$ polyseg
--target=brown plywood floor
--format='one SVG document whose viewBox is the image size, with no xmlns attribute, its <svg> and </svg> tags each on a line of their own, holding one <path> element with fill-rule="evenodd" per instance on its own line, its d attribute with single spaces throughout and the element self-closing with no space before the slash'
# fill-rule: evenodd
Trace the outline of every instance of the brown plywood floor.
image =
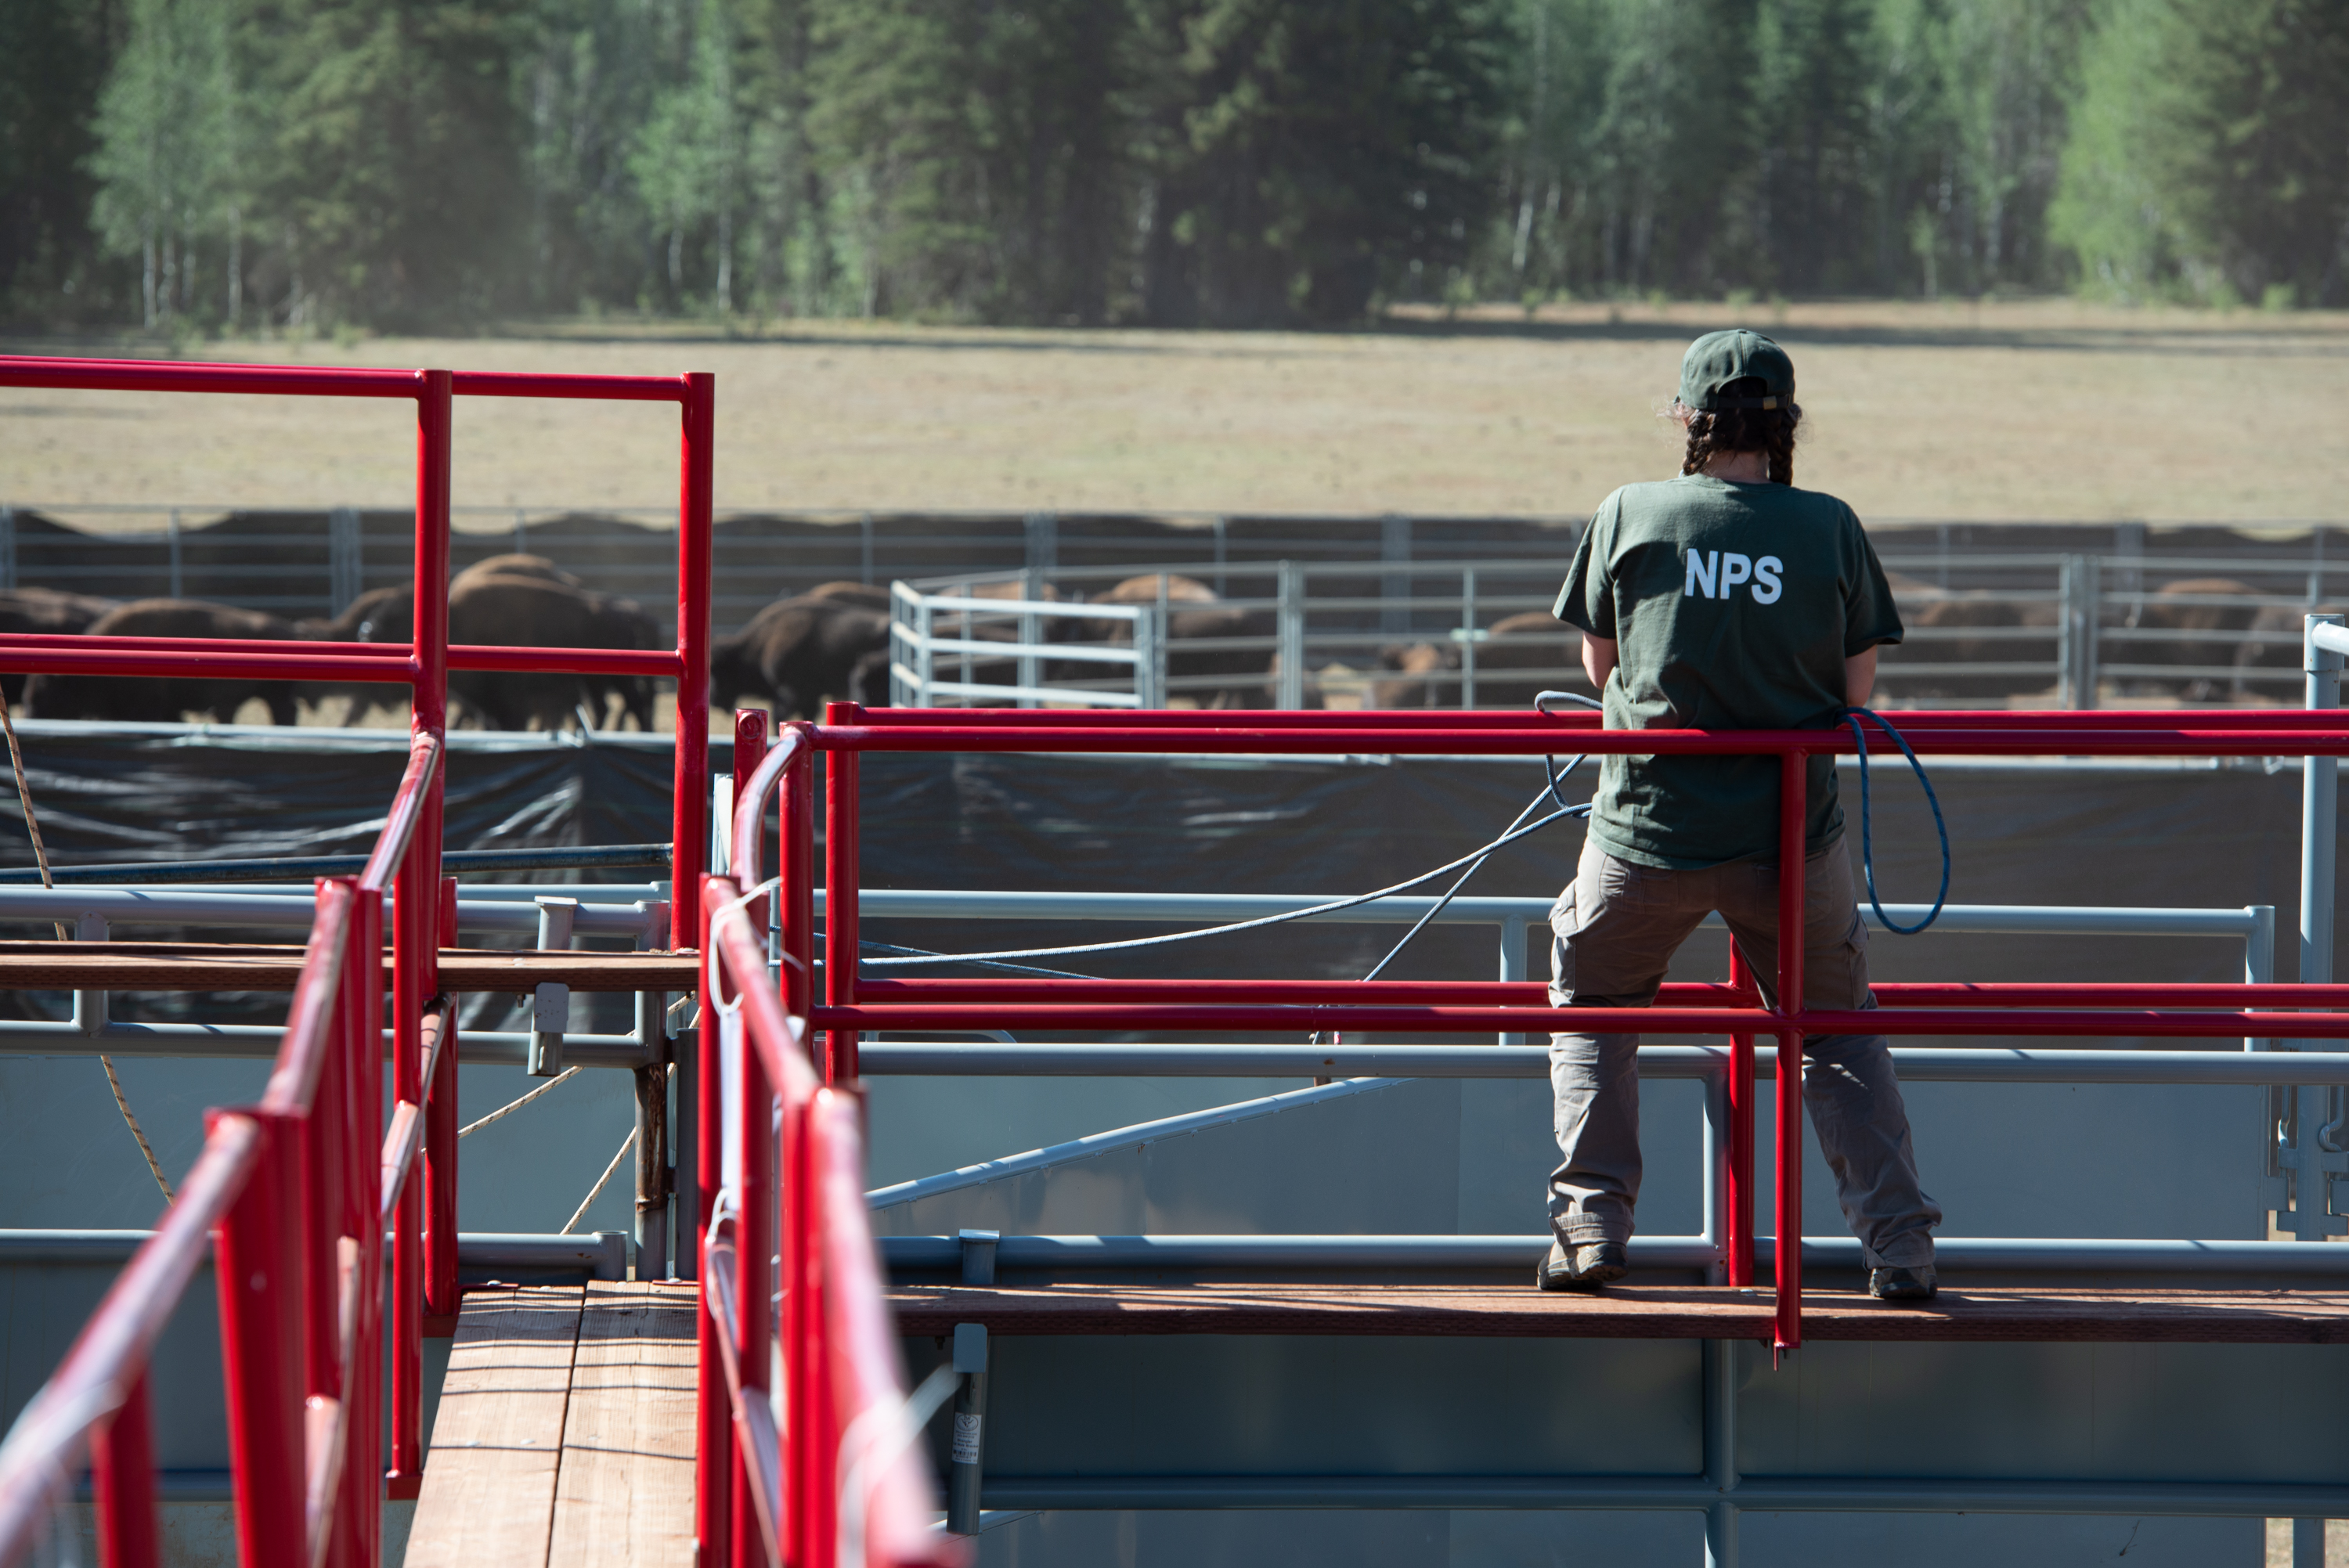
<svg viewBox="0 0 2349 1568">
<path fill-rule="evenodd" d="M 945 1335 L 957 1323 L 975 1322 L 1002 1335 L 1302 1335 L 1766 1339 L 1772 1327 L 1773 1293 L 1717 1287 L 1619 1286 L 1588 1295 L 1476 1285 L 1269 1284 L 1177 1286 L 1067 1284 L 1039 1287 L 899 1286 L 890 1293 L 901 1330 L 909 1335 Z M 1972 1340 L 2277 1343 L 2349 1343 L 2349 1294 L 2292 1290 L 2170 1291 L 1945 1287 L 1930 1303 L 1896 1305 L 1847 1290 L 1813 1291 L 1805 1297 L 1806 1340 Z"/>
<path fill-rule="evenodd" d="M 405 1561 L 413 1568 L 499 1563 L 515 1568 L 613 1563 L 690 1568 L 693 1559 L 695 1331 L 692 1285 L 599 1282 L 579 1286 L 470 1292 L 463 1301 Z"/>
</svg>

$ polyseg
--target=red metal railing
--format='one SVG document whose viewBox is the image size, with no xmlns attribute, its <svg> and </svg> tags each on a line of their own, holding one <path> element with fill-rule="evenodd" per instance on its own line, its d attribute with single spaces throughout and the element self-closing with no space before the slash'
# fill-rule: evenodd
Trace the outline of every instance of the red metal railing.
<svg viewBox="0 0 2349 1568">
<path fill-rule="evenodd" d="M 811 742 L 808 726 L 790 725 L 772 751 L 766 748 L 765 714 L 737 716 L 731 873 L 706 880 L 701 1086 L 704 1212 L 697 1526 L 703 1563 L 833 1563 L 843 1568 L 960 1563 L 963 1543 L 931 1530 L 936 1491 L 915 1439 L 878 1259 L 866 1220 L 858 1110 L 853 1088 L 823 1086 L 808 1054 L 812 944 Z M 761 817 L 780 789 L 783 870 L 771 885 L 759 881 Z M 780 901 L 782 985 L 769 977 L 765 897 Z"/>
<path fill-rule="evenodd" d="M 437 949 L 454 941 L 454 888 L 440 877 L 448 669 L 667 676 L 678 682 L 672 861 L 679 930 L 692 930 L 707 835 L 707 689 L 714 389 L 713 378 L 523 376 L 0 356 L 0 387 L 406 398 L 417 404 L 415 624 L 410 645 L 129 637 L 0 636 L 0 668 L 7 672 L 356 679 L 409 685 L 412 693 L 411 758 L 373 854 L 360 877 L 326 880 L 273 1080 L 260 1106 L 212 1114 L 203 1151 L 178 1196 L 0 1449 L 0 1565 L 21 1560 L 87 1451 L 95 1473 L 102 1562 L 145 1568 L 158 1560 L 146 1374 L 147 1357 L 214 1233 L 242 1563 L 371 1564 L 379 1559 L 379 1499 L 416 1496 L 423 1467 L 421 1337 L 453 1331 L 457 1305 L 457 1050 L 449 1011 L 438 999 Z M 674 401 L 682 415 L 677 645 L 673 652 L 449 646 L 447 643 L 452 395 Z M 383 1238 L 391 1233 L 391 1441 L 388 1470 L 382 1451 Z M 394 1106 L 387 1124 L 379 1062 L 387 979 L 391 1006 Z M 394 892 L 389 971 L 383 959 L 385 892 Z"/>
<path fill-rule="evenodd" d="M 202 1154 L 153 1235 L 117 1280 L 56 1373 L 22 1415 L 0 1462 L 0 1562 L 29 1551 L 57 1488 L 67 1484 L 87 1444 L 95 1475 L 101 1562 L 113 1565 L 157 1563 L 156 1494 L 145 1374 L 148 1355 L 216 1232 L 218 1287 L 242 1561 L 254 1565 L 375 1561 L 378 1554 L 383 1233 L 395 1230 L 395 1408 L 407 1416 L 420 1396 L 420 1187 L 411 1177 L 428 1118 L 424 1091 L 452 1061 L 446 1010 L 436 1004 L 429 1026 L 412 945 L 434 938 L 441 898 L 406 899 L 395 923 L 394 1017 L 412 1013 L 414 1051 L 395 1048 L 396 1108 L 382 1133 L 383 906 L 388 884 L 415 863 L 443 743 L 429 734 L 417 737 L 398 797 L 366 871 L 357 878 L 320 879 L 315 920 L 275 1068 L 258 1106 L 211 1113 Z M 395 1460 L 415 1474 L 422 1455 L 400 1450 L 396 1429 Z"/>
<path fill-rule="evenodd" d="M 1776 1038 L 1775 1208 L 1782 1231 L 1802 1212 L 1801 1039 L 1805 1035 L 2240 1037 L 2349 1037 L 2349 985 L 1888 984 L 1874 988 L 1879 1007 L 1865 1011 L 1811 1008 L 1804 998 L 1800 944 L 1781 944 L 1773 1008 L 1734 954 L 1728 985 L 1667 985 L 1653 1008 L 1549 1008 L 1543 986 L 1521 983 L 857 978 L 856 758 L 865 751 L 1685 755 L 1775 755 L 1780 758 L 1780 929 L 1801 929 L 1806 758 L 1854 751 L 1849 731 L 1606 731 L 1597 713 L 1174 712 L 862 708 L 836 703 L 811 738 L 829 768 L 826 1003 L 809 1011 L 810 1026 L 829 1031 L 831 1081 L 853 1078 L 858 1031 L 1004 1029 L 1458 1033 L 1555 1030 L 1730 1036 L 1726 1275 L 1733 1285 L 1754 1283 L 1754 1037 Z M 2349 751 L 2349 722 L 2332 712 L 1904 713 L 1899 721 L 1917 752 L 1929 755 L 2336 756 Z M 1776 1247 L 1774 1343 L 1787 1349 L 1801 1344 L 1801 1250 Z"/>
</svg>

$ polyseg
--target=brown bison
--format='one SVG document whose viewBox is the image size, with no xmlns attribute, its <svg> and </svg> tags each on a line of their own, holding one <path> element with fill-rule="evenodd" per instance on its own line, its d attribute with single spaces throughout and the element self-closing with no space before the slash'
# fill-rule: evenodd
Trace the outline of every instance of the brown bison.
<svg viewBox="0 0 2349 1568">
<path fill-rule="evenodd" d="M 2009 698 L 2046 691 L 2054 682 L 2061 632 L 2061 607 L 2050 602 L 2018 602 L 1992 591 L 1936 592 L 1922 603 L 1903 606 L 1904 642 L 1882 650 L 1877 690 L 1885 696 L 1900 699 L 1938 698 L 2003 703 Z M 1949 671 L 1948 665 L 2002 665 L 2026 666 L 2006 673 Z"/>
<path fill-rule="evenodd" d="M 533 576 L 465 575 L 450 584 L 449 641 L 479 645 L 648 650 L 659 647 L 658 625 L 632 601 Z M 652 681 L 642 676 L 469 671 L 451 674 L 449 689 L 491 728 L 522 730 L 534 723 L 551 731 L 578 722 L 582 713 L 600 720 L 614 696 L 641 731 L 653 729 Z"/>
<path fill-rule="evenodd" d="M 520 576 L 482 572 L 478 566 L 460 574 L 450 584 L 449 639 L 452 644 L 511 646 L 646 649 L 659 647 L 658 626 L 631 601 L 566 584 L 536 572 Z M 581 708 L 600 721 L 614 696 L 642 730 L 653 727 L 652 683 L 647 677 L 471 671 L 452 672 L 448 687 L 466 716 L 495 729 L 560 728 L 578 723 Z M 305 633 L 324 640 L 406 644 L 413 639 L 413 594 L 408 585 L 369 591 L 332 621 L 304 623 Z M 398 702 L 395 687 L 313 684 L 303 694 L 315 698 L 339 692 L 353 696 L 352 718 L 368 703 Z M 553 569 L 539 558 L 521 557 L 523 561 Z"/>
<path fill-rule="evenodd" d="M 0 633 L 23 634 L 80 634 L 94 622 L 120 604 L 118 601 L 43 588 L 27 588 L 0 593 Z M 22 703 L 28 676 L 20 673 L 0 674 L 0 689 L 10 703 Z"/>
<path fill-rule="evenodd" d="M 885 586 L 843 580 L 825 583 L 807 592 L 802 597 L 825 600 L 852 605 L 886 614 L 890 612 L 892 605 L 891 591 Z"/>
<path fill-rule="evenodd" d="M 884 706 L 887 701 L 889 617 L 854 603 L 810 594 L 776 601 L 761 610 L 740 632 L 712 640 L 709 703 L 722 710 L 746 696 L 767 698 L 779 717 L 817 717 L 825 700 L 841 699 Z"/>
<path fill-rule="evenodd" d="M 2109 639 L 2102 661 L 2110 665 L 2235 667 L 2261 611 L 2256 590 L 2235 579 L 2190 578 L 2169 583 L 2138 603 L 2122 624 L 2123 635 Z M 2211 701 L 2240 681 L 2198 675 L 2154 684 L 2170 688 L 2189 702 Z"/>
<path fill-rule="evenodd" d="M 272 723 L 289 726 L 298 722 L 295 686 L 291 680 L 34 675 L 27 682 L 24 693 L 27 707 L 36 717 L 129 722 L 177 722 L 191 713 L 218 722 L 233 722 L 244 703 L 257 699 L 267 707 Z M 184 638 L 293 640 L 300 635 L 295 624 L 274 615 L 207 602 L 150 598 L 123 604 L 89 622 L 85 634 Z M 191 655 L 191 665 L 200 668 L 201 655 Z"/>
<path fill-rule="evenodd" d="M 1475 648 L 1475 704 L 1477 707 L 1531 708 L 1541 692 L 1557 689 L 1588 695 L 1592 688 L 1580 669 L 1580 633 L 1541 611 L 1509 615 L 1492 626 Z M 1370 706 L 1379 708 L 1449 708 L 1461 704 L 1464 660 L 1460 644 L 1391 645 L 1381 651 L 1380 666 L 1384 675 L 1369 688 Z"/>
<path fill-rule="evenodd" d="M 1278 614 L 1270 609 L 1246 609 L 1224 604 L 1209 586 L 1184 575 L 1153 573 L 1124 579 L 1086 603 L 1155 607 L 1163 592 L 1167 608 L 1165 656 L 1169 702 L 1182 698 L 1206 709 L 1269 707 L 1277 698 L 1277 662 L 1271 644 L 1278 634 Z M 1134 623 L 1123 618 L 1059 620 L 1060 640 L 1131 647 Z M 1110 679 L 1123 686 L 1124 673 L 1122 666 L 1066 660 L 1052 665 L 1046 677 L 1054 684 Z"/>
<path fill-rule="evenodd" d="M 2302 665 L 2306 614 L 2344 613 L 2342 605 L 2270 604 L 2258 610 L 2232 657 L 2233 677 L 2230 700 L 2240 706 L 2260 698 L 2290 701 L 2296 697 Z M 2267 672 L 2289 672 L 2289 679 L 2253 680 L 2253 675 Z"/>
<path fill-rule="evenodd" d="M 584 589 L 585 585 L 582 580 L 560 569 L 549 558 L 529 553 L 512 552 L 489 557 L 466 568 L 452 580 L 452 588 L 470 580 L 498 576 L 534 578 L 574 589 Z"/>
</svg>

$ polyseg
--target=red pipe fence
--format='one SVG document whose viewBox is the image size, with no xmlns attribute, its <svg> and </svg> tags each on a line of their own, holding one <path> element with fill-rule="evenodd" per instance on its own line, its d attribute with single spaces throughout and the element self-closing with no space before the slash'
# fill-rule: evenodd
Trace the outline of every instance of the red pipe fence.
<svg viewBox="0 0 2349 1568">
<path fill-rule="evenodd" d="M 914 978 L 859 981 L 859 761 L 865 751 L 1744 755 L 1780 758 L 1781 929 L 1801 923 L 1806 758 L 1853 750 L 1847 731 L 1605 731 L 1595 714 L 874 710 L 833 703 L 822 726 L 789 724 L 770 749 L 764 714 L 738 715 L 730 872 L 706 877 L 708 639 L 714 388 L 710 377 L 614 377 L 0 358 L 1 386 L 411 399 L 417 418 L 416 625 L 409 646 L 0 635 L 0 670 L 374 679 L 412 688 L 410 761 L 364 873 L 324 881 L 275 1070 L 259 1105 L 213 1111 L 195 1169 L 0 1449 L 0 1568 L 32 1550 L 86 1455 L 94 1475 L 102 1562 L 149 1568 L 159 1550 L 147 1357 L 211 1243 L 215 1251 L 241 1561 L 251 1568 L 376 1563 L 381 1498 L 414 1495 L 422 1473 L 420 1339 L 452 1329 L 456 1309 L 456 1031 L 437 976 L 438 948 L 454 940 L 453 886 L 440 876 L 446 683 L 450 668 L 665 676 L 679 684 L 673 818 L 674 932 L 696 934 L 702 960 L 697 1117 L 700 1211 L 684 1229 L 701 1261 L 697 1524 L 703 1563 L 883 1565 L 959 1562 L 962 1543 L 932 1529 L 934 1491 L 917 1439 L 921 1397 L 905 1396 L 862 1191 L 857 1040 L 864 1030 L 988 1028 L 1474 1032 L 1592 1029 L 1730 1037 L 1728 1283 L 1754 1283 L 1754 1038 L 1776 1038 L 1776 1208 L 1782 1228 L 1801 1213 L 1801 1037 L 1816 1033 L 2349 1037 L 2349 985 L 1887 984 L 1867 1013 L 1807 1007 L 1798 944 L 1782 943 L 1774 1008 L 1733 954 L 1727 985 L 1667 985 L 1653 1009 L 1550 1008 L 1539 985 L 1501 983 Z M 681 424 L 678 647 L 653 653 L 448 646 L 450 399 L 462 395 L 676 402 Z M 1905 714 L 1902 723 L 1920 755 L 2337 756 L 2349 751 L 2349 727 L 2333 712 Z M 1775 1248 L 1775 1346 L 1802 1342 L 1800 1248 Z M 816 986 L 814 769 L 824 765 L 826 961 Z M 765 806 L 779 796 L 779 874 L 759 877 Z M 387 1295 L 392 1369 L 389 1456 L 379 1451 Z M 393 1100 L 387 1117 L 378 1065 L 389 996 Z M 778 903 L 779 974 L 765 951 L 767 899 Z"/>
</svg>

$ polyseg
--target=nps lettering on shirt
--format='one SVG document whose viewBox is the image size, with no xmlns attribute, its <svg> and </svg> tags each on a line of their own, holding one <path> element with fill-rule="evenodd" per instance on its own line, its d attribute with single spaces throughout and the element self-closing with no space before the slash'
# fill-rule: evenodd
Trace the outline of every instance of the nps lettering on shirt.
<svg viewBox="0 0 2349 1568">
<path fill-rule="evenodd" d="M 1754 603 L 1765 605 L 1776 603 L 1783 593 L 1783 562 L 1773 554 L 1755 559 L 1735 552 L 1687 552 L 1683 597 L 1702 595 L 1710 599 L 1728 599 L 1740 585 L 1746 586 Z"/>
</svg>

